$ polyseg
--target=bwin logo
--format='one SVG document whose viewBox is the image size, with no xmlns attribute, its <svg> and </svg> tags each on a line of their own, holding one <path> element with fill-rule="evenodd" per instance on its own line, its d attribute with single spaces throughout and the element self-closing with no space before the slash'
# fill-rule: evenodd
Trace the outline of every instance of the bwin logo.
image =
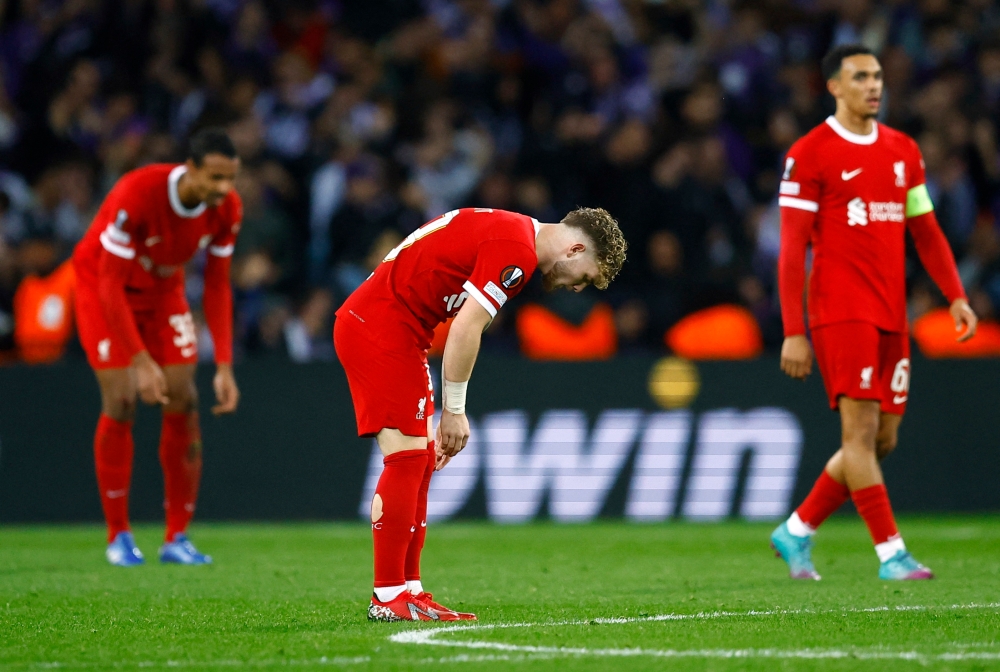
<svg viewBox="0 0 1000 672">
<path fill-rule="evenodd" d="M 863 226 L 867 226 L 868 222 L 868 211 L 867 204 L 860 197 L 856 197 L 848 203 L 848 225 L 853 226 L 858 225 Z"/>
<path fill-rule="evenodd" d="M 542 414 L 532 429 L 527 412 L 516 410 L 487 414 L 477 422 L 470 419 L 472 435 L 465 449 L 431 480 L 427 520 L 444 520 L 456 514 L 465 506 L 482 477 L 489 518 L 501 522 L 526 522 L 538 516 L 546 499 L 550 517 L 561 522 L 589 521 L 601 512 L 610 492 L 634 453 L 633 467 L 624 506 L 626 518 L 656 522 L 680 514 L 689 519 L 714 520 L 725 518 L 733 508 L 744 461 L 748 465 L 738 514 L 747 519 L 772 519 L 788 513 L 802 450 L 802 430 L 796 417 L 783 408 L 759 408 L 750 410 L 720 409 L 696 415 L 687 410 L 648 413 L 637 409 L 604 410 L 593 422 L 580 410 L 551 410 Z M 382 468 L 382 454 L 374 443 L 359 511 L 366 518 Z M 682 475 L 688 474 L 681 502 Z M 685 469 L 693 437 L 689 469 Z"/>
</svg>

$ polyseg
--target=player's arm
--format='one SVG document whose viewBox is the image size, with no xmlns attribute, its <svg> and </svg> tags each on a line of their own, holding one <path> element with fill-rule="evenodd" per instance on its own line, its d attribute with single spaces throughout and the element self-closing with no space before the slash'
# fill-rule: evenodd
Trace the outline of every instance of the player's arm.
<svg viewBox="0 0 1000 672">
<path fill-rule="evenodd" d="M 806 256 L 818 210 L 818 190 L 813 181 L 806 178 L 795 180 L 787 179 L 782 182 L 779 200 L 781 227 L 778 272 L 779 293 L 785 339 L 782 346 L 780 365 L 782 370 L 791 377 L 804 380 L 811 372 L 813 360 L 812 348 L 805 335 L 805 319 L 803 302 L 806 280 Z M 794 159 L 792 164 L 786 170 L 787 175 L 794 167 Z"/>
<path fill-rule="evenodd" d="M 99 239 L 103 248 L 98 264 L 98 291 L 104 316 L 116 345 L 126 352 L 136 373 L 138 390 L 142 401 L 151 404 L 168 404 L 166 379 L 161 369 L 152 358 L 141 339 L 133 314 L 126 297 L 125 286 L 133 268 L 136 252 L 132 242 L 132 236 L 127 229 L 127 212 L 120 208 L 117 221 L 109 223 Z"/>
<path fill-rule="evenodd" d="M 469 423 L 465 411 L 466 391 L 481 344 L 482 333 L 494 317 L 477 301 L 471 300 L 465 302 L 455 317 L 449 332 L 443 355 L 442 395 L 443 407 L 441 420 L 437 430 L 436 443 L 438 454 L 436 470 L 443 468 L 451 458 L 465 447 L 470 435 Z"/>
<path fill-rule="evenodd" d="M 231 260 L 235 245 L 235 237 L 239 227 L 239 220 L 234 217 L 236 221 L 229 229 L 212 241 L 208 248 L 204 279 L 203 310 L 208 328 L 212 335 L 217 370 L 213 383 L 217 403 L 211 410 L 216 415 L 234 412 L 238 405 L 240 395 L 232 368 L 233 336 L 233 301 L 230 277 Z"/>
<path fill-rule="evenodd" d="M 978 320 L 968 303 L 950 247 L 939 225 L 925 184 L 921 183 L 908 191 L 906 207 L 907 226 L 913 238 L 915 246 L 922 263 L 950 304 L 950 312 L 954 320 L 958 342 L 966 341 L 976 333 Z"/>
</svg>

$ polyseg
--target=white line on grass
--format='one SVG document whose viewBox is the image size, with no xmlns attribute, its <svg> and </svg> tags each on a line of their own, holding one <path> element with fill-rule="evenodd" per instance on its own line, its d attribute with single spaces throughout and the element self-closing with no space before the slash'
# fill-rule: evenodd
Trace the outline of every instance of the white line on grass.
<svg viewBox="0 0 1000 672">
<path fill-rule="evenodd" d="M 601 648 L 536 646 L 484 641 L 463 641 L 437 638 L 450 633 L 535 627 L 556 627 L 735 618 L 846 613 L 912 612 L 916 611 L 994 609 L 1000 608 L 1000 603 L 976 604 L 978 603 L 937 606 L 903 605 L 826 610 L 786 609 L 662 614 L 642 617 L 619 617 L 579 620 L 462 625 L 408 631 L 394 634 L 388 638 L 394 643 L 439 646 L 480 650 L 489 650 L 549 657 L 560 656 L 692 658 L 759 658 L 810 659 L 911 660 L 920 662 L 976 660 L 1000 660 L 1000 651 L 958 652 L 927 654 L 914 651 L 894 651 L 855 649 L 720 649 L 664 650 L 633 648 Z M 435 662 L 470 662 L 464 655 L 440 659 Z"/>
</svg>

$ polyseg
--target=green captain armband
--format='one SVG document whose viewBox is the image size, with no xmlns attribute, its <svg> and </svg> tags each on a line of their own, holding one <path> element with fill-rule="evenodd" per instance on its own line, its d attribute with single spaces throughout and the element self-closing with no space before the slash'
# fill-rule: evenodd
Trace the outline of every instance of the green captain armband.
<svg viewBox="0 0 1000 672">
<path fill-rule="evenodd" d="M 908 218 L 916 217 L 933 211 L 934 207 L 932 203 L 925 183 L 910 189 L 907 193 L 907 198 L 905 216 Z"/>
</svg>

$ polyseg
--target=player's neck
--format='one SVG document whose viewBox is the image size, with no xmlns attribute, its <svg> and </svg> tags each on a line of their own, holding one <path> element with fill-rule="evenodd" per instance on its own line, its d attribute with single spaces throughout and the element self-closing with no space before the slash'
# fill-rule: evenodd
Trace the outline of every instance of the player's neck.
<svg viewBox="0 0 1000 672">
<path fill-rule="evenodd" d="M 540 226 L 535 242 L 536 252 L 538 263 L 538 269 L 543 273 L 550 271 L 558 257 L 559 247 L 559 226 L 555 224 L 544 224 L 543 222 Z"/>
<path fill-rule="evenodd" d="M 177 183 L 177 194 L 183 206 L 189 209 L 193 209 L 199 206 L 202 202 L 196 194 L 189 178 L 189 175 L 185 172 L 179 179 Z"/>
<path fill-rule="evenodd" d="M 859 115 L 854 113 L 843 107 L 839 107 L 833 117 L 847 130 L 857 135 L 866 136 L 872 133 L 875 121 L 872 117 Z"/>
</svg>

